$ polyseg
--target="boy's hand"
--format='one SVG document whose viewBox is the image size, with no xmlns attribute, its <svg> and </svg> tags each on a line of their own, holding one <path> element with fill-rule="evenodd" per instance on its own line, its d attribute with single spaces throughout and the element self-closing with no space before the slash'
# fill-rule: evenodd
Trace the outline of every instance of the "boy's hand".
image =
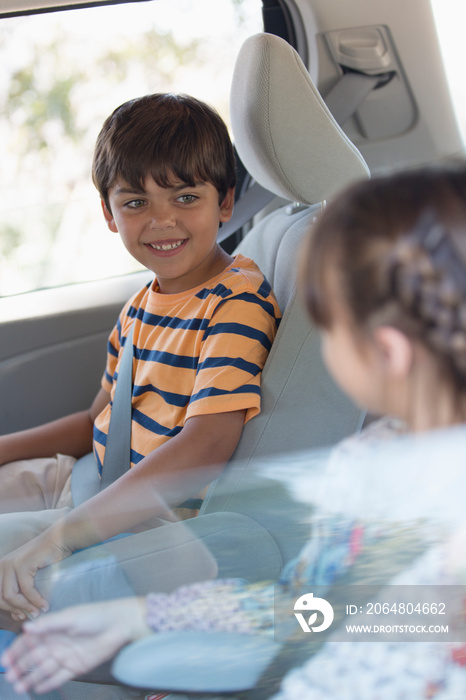
<svg viewBox="0 0 466 700">
<path fill-rule="evenodd" d="M 7 668 L 6 679 L 13 684 L 15 690 L 22 693 L 32 690 L 38 693 L 45 693 L 59 687 L 65 682 L 90 670 L 109 659 L 123 646 L 129 642 L 151 632 L 144 623 L 145 599 L 127 598 L 102 603 L 79 606 L 45 616 L 34 622 L 25 623 L 24 632 L 2 656 L 1 663 Z"/>
<path fill-rule="evenodd" d="M 38 570 L 57 562 L 71 554 L 69 550 L 59 544 L 45 532 L 2 558 L 0 562 L 0 609 L 10 612 L 13 619 L 19 621 L 25 620 L 29 617 L 37 617 L 41 611 L 48 611 L 48 603 L 37 590 L 34 585 L 34 580 Z"/>
</svg>

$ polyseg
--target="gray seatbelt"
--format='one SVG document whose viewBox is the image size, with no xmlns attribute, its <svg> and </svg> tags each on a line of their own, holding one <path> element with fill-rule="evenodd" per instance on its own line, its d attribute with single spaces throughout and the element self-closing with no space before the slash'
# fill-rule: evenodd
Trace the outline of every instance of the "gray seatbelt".
<svg viewBox="0 0 466 700">
<path fill-rule="evenodd" d="M 343 126 L 350 117 L 353 116 L 369 93 L 373 91 L 381 79 L 381 75 L 368 75 L 354 71 L 346 72 L 325 97 L 325 103 L 339 125 Z"/>
<path fill-rule="evenodd" d="M 100 491 L 116 480 L 130 468 L 131 441 L 132 403 L 132 381 L 134 320 L 124 346 L 114 396 L 105 452 L 104 462 L 102 468 Z"/>
<path fill-rule="evenodd" d="M 231 218 L 228 222 L 224 223 L 218 234 L 217 240 L 218 244 L 227 238 L 247 223 L 273 199 L 277 196 L 257 183 L 256 181 L 241 197 L 235 204 L 233 214 Z"/>
</svg>

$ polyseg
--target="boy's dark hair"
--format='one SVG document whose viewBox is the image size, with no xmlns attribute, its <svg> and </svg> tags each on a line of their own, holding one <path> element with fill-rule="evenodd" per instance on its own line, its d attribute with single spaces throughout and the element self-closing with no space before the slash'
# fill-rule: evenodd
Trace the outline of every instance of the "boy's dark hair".
<svg viewBox="0 0 466 700">
<path fill-rule="evenodd" d="M 92 171 L 93 181 L 109 211 L 108 190 L 121 177 L 136 191 L 143 190 L 145 179 L 150 175 L 159 186 L 168 187 L 172 185 L 173 176 L 193 187 L 197 181 L 208 182 L 215 186 L 219 194 L 219 204 L 225 198 L 228 189 L 236 185 L 236 168 L 233 147 L 225 123 L 212 107 L 190 96 L 165 93 L 157 93 L 132 100 L 121 105 L 106 119 L 96 142 Z"/>
<path fill-rule="evenodd" d="M 466 392 L 466 163 L 460 162 L 446 166 L 426 168 L 379 177 L 350 186 L 328 205 L 314 226 L 303 261 L 301 278 L 307 309 L 316 325 L 329 330 L 333 325 L 337 309 L 343 305 L 356 333 L 363 333 L 381 325 L 392 325 L 430 350 L 454 386 Z"/>
</svg>

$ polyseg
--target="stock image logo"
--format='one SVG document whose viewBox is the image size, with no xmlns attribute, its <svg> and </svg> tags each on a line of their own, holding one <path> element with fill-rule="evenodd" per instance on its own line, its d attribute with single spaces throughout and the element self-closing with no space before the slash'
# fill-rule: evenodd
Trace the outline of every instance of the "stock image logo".
<svg viewBox="0 0 466 700">
<path fill-rule="evenodd" d="M 321 632 L 329 628 L 334 619 L 334 613 L 333 608 L 327 600 L 318 597 L 314 597 L 313 593 L 306 593 L 298 598 L 294 605 L 295 616 L 298 621 L 300 626 L 304 632 L 308 633 L 313 632 Z M 319 625 L 315 625 L 319 611 L 323 616 L 323 622 Z M 309 614 L 307 622 L 302 612 Z"/>
</svg>

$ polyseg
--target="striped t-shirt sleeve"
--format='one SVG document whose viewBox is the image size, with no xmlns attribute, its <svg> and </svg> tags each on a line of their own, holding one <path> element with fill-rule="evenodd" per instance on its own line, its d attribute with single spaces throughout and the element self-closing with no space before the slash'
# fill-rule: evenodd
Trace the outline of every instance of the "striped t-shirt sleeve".
<svg viewBox="0 0 466 700">
<path fill-rule="evenodd" d="M 271 301 L 257 294 L 247 292 L 227 299 L 217 307 L 203 335 L 194 388 L 185 417 L 237 410 L 246 410 L 246 421 L 260 412 L 260 380 L 261 372 L 275 336 L 277 326 L 276 307 Z"/>
</svg>

